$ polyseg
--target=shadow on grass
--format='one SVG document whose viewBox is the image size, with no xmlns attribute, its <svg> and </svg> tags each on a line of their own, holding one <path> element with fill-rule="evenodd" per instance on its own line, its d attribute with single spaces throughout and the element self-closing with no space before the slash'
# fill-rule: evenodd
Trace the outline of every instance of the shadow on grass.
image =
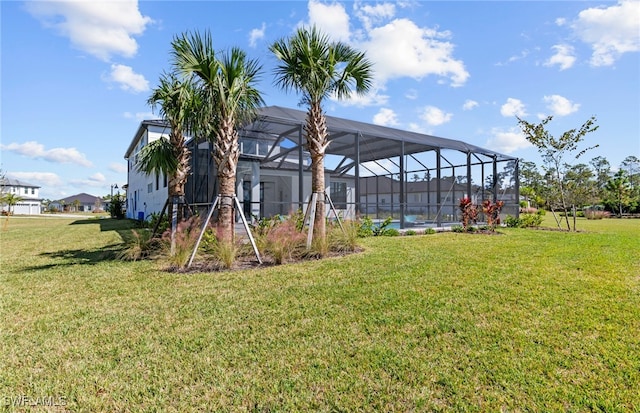
<svg viewBox="0 0 640 413">
<path fill-rule="evenodd" d="M 120 261 L 119 255 L 125 246 L 133 237 L 132 230 L 139 227 L 136 221 L 128 220 L 119 220 L 106 218 L 104 219 L 86 219 L 74 221 L 69 225 L 100 225 L 100 232 L 109 231 L 115 231 L 119 236 L 122 242 L 117 242 L 97 248 L 85 249 L 66 249 L 58 251 L 41 253 L 40 256 L 49 258 L 56 261 L 54 263 L 25 267 L 21 268 L 20 271 L 28 270 L 33 271 L 50 269 L 56 267 L 80 265 L 95 265 L 107 261 Z"/>
<path fill-rule="evenodd" d="M 69 225 L 100 225 L 100 232 L 111 231 L 116 231 L 120 233 L 120 231 L 125 231 L 139 227 L 137 221 L 126 219 L 100 218 L 91 218 L 89 219 L 83 219 L 74 221 Z"/>
</svg>

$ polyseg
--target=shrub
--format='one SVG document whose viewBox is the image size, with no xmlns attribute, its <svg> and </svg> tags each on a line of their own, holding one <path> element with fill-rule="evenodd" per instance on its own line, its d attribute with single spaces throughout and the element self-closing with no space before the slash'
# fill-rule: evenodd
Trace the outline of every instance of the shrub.
<svg viewBox="0 0 640 413">
<path fill-rule="evenodd" d="M 405 233 L 405 235 L 410 236 L 416 235 L 418 233 L 414 230 L 407 230 Z"/>
<path fill-rule="evenodd" d="M 500 224 L 499 214 L 504 204 L 504 201 L 497 201 L 493 203 L 489 200 L 485 200 L 482 204 L 482 209 L 486 216 L 487 220 L 487 225 L 490 231 L 494 231 L 496 225 Z"/>
<path fill-rule="evenodd" d="M 605 218 L 609 218 L 611 215 L 609 211 L 600 210 L 592 209 L 585 209 L 584 211 L 584 215 L 586 219 L 593 220 L 599 220 Z"/>
<path fill-rule="evenodd" d="M 124 196 L 119 194 L 112 196 L 110 202 L 109 209 L 110 217 L 118 219 L 124 219 Z"/>
<path fill-rule="evenodd" d="M 510 215 L 507 215 L 505 219 L 505 223 L 507 227 L 513 228 L 517 228 L 520 227 L 521 223 L 521 219 L 519 218 L 514 217 Z"/>
<path fill-rule="evenodd" d="M 520 218 L 520 225 L 518 225 L 522 228 L 537 227 L 541 225 L 543 220 L 543 218 L 542 214 L 540 214 L 536 212 L 537 213 L 531 214 L 522 214 Z"/>
<path fill-rule="evenodd" d="M 398 236 L 400 235 L 400 231 L 398 229 L 394 228 L 387 228 L 379 235 L 384 236 Z"/>
<path fill-rule="evenodd" d="M 374 225 L 372 219 L 367 216 L 365 216 L 361 221 L 360 225 L 358 229 L 358 236 L 361 237 L 366 237 L 373 236 L 373 231 Z"/>
<path fill-rule="evenodd" d="M 148 227 L 155 228 L 157 224 L 158 226 L 157 232 L 161 234 L 163 233 L 168 229 L 170 225 L 168 215 L 166 214 L 163 215 L 162 220 L 160 220 L 160 213 L 155 212 L 148 215 Z"/>
<path fill-rule="evenodd" d="M 470 198 L 466 197 L 460 200 L 459 204 L 459 208 L 462 213 L 462 224 L 463 228 L 467 228 L 471 225 L 477 223 L 478 212 L 477 208 L 472 202 Z"/>
<path fill-rule="evenodd" d="M 373 236 L 379 236 L 392 235 L 390 236 L 399 235 L 399 231 L 393 228 L 389 228 L 389 224 L 390 225 L 392 221 L 392 217 L 390 216 L 378 225 L 374 225 L 372 230 L 373 232 Z M 393 232 L 392 230 L 396 230 L 395 231 L 395 234 Z"/>
<path fill-rule="evenodd" d="M 465 228 L 463 226 L 457 225 L 455 225 L 451 227 L 452 232 L 461 233 L 465 232 Z"/>
<path fill-rule="evenodd" d="M 435 234 L 437 231 L 433 228 L 427 228 L 424 233 L 427 234 Z"/>
</svg>

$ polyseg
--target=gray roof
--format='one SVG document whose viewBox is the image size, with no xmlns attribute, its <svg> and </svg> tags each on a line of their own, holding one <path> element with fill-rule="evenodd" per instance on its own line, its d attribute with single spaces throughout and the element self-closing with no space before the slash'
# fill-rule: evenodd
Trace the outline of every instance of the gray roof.
<svg viewBox="0 0 640 413">
<path fill-rule="evenodd" d="M 330 143 L 326 151 L 327 154 L 342 156 L 353 159 L 355 154 L 356 136 L 359 136 L 360 158 L 360 163 L 376 160 L 391 158 L 401 155 L 402 146 L 404 146 L 404 155 L 443 149 L 453 150 L 481 155 L 501 161 L 510 160 L 515 158 L 487 149 L 457 140 L 444 138 L 331 116 L 326 116 Z M 258 119 L 242 128 L 240 136 L 258 138 L 268 136 L 272 138 L 284 137 L 297 143 L 306 123 L 306 111 L 276 106 L 269 106 L 258 109 Z M 158 120 L 145 120 L 141 124 L 127 150 L 125 158 L 129 156 L 135 146 L 136 142 L 148 126 L 167 127 L 166 121 Z M 389 141 L 403 142 L 403 145 L 391 145 Z"/>
<path fill-rule="evenodd" d="M 100 202 L 105 202 L 101 197 L 97 197 L 86 193 L 81 193 L 74 195 L 55 201 L 59 203 L 63 201 L 67 204 L 73 204 L 74 201 L 77 200 L 82 204 L 86 205 L 89 204 L 95 204 L 96 200 L 100 200 Z"/>
<path fill-rule="evenodd" d="M 40 186 L 38 185 L 27 183 L 27 182 L 12 178 L 8 177 L 1 180 L 0 181 L 0 186 L 10 186 L 21 187 L 36 188 L 40 188 Z"/>
<path fill-rule="evenodd" d="M 410 154 L 442 149 L 456 150 L 465 153 L 475 153 L 499 160 L 509 160 L 514 158 L 494 151 L 456 140 L 444 138 L 341 118 L 326 115 L 330 143 L 326 153 L 353 158 L 355 150 L 355 136 L 359 134 L 360 156 L 360 162 L 364 162 L 395 157 L 401 155 L 401 145 L 391 145 L 388 141 L 404 142 L 404 154 Z M 267 133 L 282 136 L 291 136 L 293 140 L 306 124 L 306 111 L 275 106 L 260 108 L 258 120 L 244 128 L 247 133 Z"/>
</svg>

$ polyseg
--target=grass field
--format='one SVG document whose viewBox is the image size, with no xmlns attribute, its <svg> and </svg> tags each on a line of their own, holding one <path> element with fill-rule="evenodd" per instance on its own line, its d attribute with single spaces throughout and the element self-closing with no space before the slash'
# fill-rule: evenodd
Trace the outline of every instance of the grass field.
<svg viewBox="0 0 640 413">
<path fill-rule="evenodd" d="M 579 221 L 579 233 L 500 228 L 501 235 L 444 233 L 432 235 L 363 239 L 364 253 L 249 271 L 179 274 L 162 272 L 156 262 L 122 262 L 115 260 L 127 222 L 108 219 L 79 221 L 51 218 L 12 218 L 6 231 L 1 232 L 0 408 L 19 411 L 18 405 L 44 404 L 54 411 L 348 411 L 640 411 L 640 220 Z"/>
</svg>

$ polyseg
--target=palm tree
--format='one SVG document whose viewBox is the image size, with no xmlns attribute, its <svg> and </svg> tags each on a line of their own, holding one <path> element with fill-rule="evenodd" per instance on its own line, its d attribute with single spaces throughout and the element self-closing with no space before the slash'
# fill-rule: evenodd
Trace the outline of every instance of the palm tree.
<svg viewBox="0 0 640 413">
<path fill-rule="evenodd" d="M 192 116 L 197 105 L 196 92 L 189 78 L 181 79 L 174 73 L 164 73 L 160 78 L 158 87 L 153 90 L 147 102 L 154 109 L 158 106 L 161 117 L 168 123 L 170 128 L 169 139 L 161 138 L 145 146 L 141 152 L 138 161 L 137 168 L 148 175 L 161 173 L 168 178 L 168 199 L 172 201 L 169 205 L 169 215 L 171 216 L 174 205 L 183 205 L 183 199 L 185 192 L 185 186 L 190 168 L 190 152 L 185 143 L 184 132 L 191 128 Z M 178 221 L 183 218 L 183 208 L 178 207 L 177 214 Z"/>
<path fill-rule="evenodd" d="M 324 99 L 334 95 L 339 99 L 349 98 L 354 87 L 357 94 L 364 94 L 370 89 L 372 82 L 372 64 L 366 59 L 364 54 L 341 42 L 332 42 L 314 26 L 311 30 L 301 27 L 291 38 L 278 40 L 269 48 L 281 62 L 275 71 L 277 85 L 286 91 L 292 90 L 302 94 L 301 103 L 309 105 L 305 128 L 307 144 L 312 159 L 312 191 L 318 195 L 314 223 L 313 234 L 322 241 L 326 240 L 324 161 L 325 151 L 329 144 L 325 115 L 322 108 L 322 103 Z"/>
<path fill-rule="evenodd" d="M 9 217 L 12 213 L 12 207 L 15 207 L 15 205 L 25 199 L 21 197 L 12 193 L 1 194 L 0 203 L 6 204 L 8 208 L 6 218 L 3 227 L 5 229 L 8 227 Z"/>
<path fill-rule="evenodd" d="M 254 119 L 258 108 L 264 103 L 259 91 L 255 88 L 261 68 L 257 61 L 249 59 L 243 51 L 237 48 L 233 48 L 218 57 L 213 48 L 211 36 L 208 31 L 202 36 L 196 32 L 192 34 L 187 33 L 174 39 L 172 46 L 176 67 L 184 74 L 195 74 L 199 80 L 199 84 L 204 90 L 203 111 L 200 115 L 204 121 L 199 124 L 199 130 L 214 143 L 213 155 L 217 169 L 220 200 L 220 209 L 218 217 L 219 234 L 222 242 L 230 243 L 233 239 L 233 206 L 235 194 L 236 172 L 239 154 L 238 135 L 238 127 Z"/>
</svg>

